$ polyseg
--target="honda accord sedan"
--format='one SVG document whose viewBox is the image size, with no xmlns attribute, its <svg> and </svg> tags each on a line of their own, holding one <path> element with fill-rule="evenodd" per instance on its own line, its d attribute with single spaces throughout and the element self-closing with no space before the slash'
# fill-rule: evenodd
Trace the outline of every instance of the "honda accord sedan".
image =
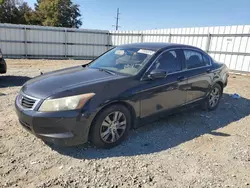
<svg viewBox="0 0 250 188">
<path fill-rule="evenodd" d="M 16 111 L 22 126 L 30 132 L 45 141 L 63 145 L 78 145 L 89 141 L 98 147 L 105 148 L 110 148 L 115 146 L 122 142 L 128 135 L 130 129 L 138 127 L 167 114 L 172 113 L 181 108 L 200 105 L 207 110 L 214 110 L 218 105 L 223 92 L 223 88 L 227 85 L 228 75 L 228 70 L 226 66 L 213 60 L 209 55 L 200 49 L 195 47 L 185 45 L 165 43 L 139 43 L 118 46 L 108 51 L 88 64 L 65 69 L 43 74 L 30 80 L 24 84 L 15 100 Z"/>
</svg>

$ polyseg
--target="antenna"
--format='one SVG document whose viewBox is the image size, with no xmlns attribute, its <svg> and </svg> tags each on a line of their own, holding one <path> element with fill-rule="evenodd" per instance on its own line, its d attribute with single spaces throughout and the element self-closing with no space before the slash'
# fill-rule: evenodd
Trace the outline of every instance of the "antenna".
<svg viewBox="0 0 250 188">
<path fill-rule="evenodd" d="M 119 27 L 120 27 L 119 24 L 119 18 L 120 20 L 119 15 L 120 15 L 119 8 L 117 8 L 117 16 L 115 17 L 116 21 L 116 25 L 112 25 L 114 28 L 115 26 L 117 31 Z"/>
</svg>

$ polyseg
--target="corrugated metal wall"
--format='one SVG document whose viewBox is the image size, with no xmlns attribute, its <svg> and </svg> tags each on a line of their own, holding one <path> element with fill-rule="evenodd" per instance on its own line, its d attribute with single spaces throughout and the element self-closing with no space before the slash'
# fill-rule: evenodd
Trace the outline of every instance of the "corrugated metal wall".
<svg viewBox="0 0 250 188">
<path fill-rule="evenodd" d="M 144 42 L 167 42 L 187 44 L 196 46 L 208 52 L 214 59 L 227 64 L 230 69 L 234 70 L 250 72 L 250 25 L 211 27 L 179 28 L 163 29 L 139 31 L 118 31 L 96 30 L 59 28 L 51 27 L 31 26 L 7 24 L 0 24 L 0 46 L 5 54 L 9 57 L 45 58 L 72 58 L 79 59 L 94 58 L 107 50 L 115 46 L 127 43 Z"/>
<path fill-rule="evenodd" d="M 74 58 L 85 59 L 83 58 L 91 59 L 99 55 L 104 52 L 108 49 L 109 31 L 101 30 L 76 29 L 34 26 L 18 25 L 8 24 L 0 24 L 0 46 L 6 57 L 16 57 L 39 58 Z"/>
<path fill-rule="evenodd" d="M 205 27 L 185 28 L 163 29 L 152 30 L 148 30 L 140 32 L 122 31 L 111 31 L 112 45 L 119 45 L 124 43 L 143 42 L 166 42 L 186 44 L 198 47 L 206 51 L 216 60 L 225 63 L 229 68 L 233 70 L 250 72 L 250 25 L 240 25 L 238 26 Z"/>
</svg>

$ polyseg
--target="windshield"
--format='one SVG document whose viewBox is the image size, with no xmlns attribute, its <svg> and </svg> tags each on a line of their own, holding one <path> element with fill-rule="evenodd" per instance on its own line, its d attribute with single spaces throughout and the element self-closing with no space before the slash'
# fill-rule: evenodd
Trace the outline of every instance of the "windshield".
<svg viewBox="0 0 250 188">
<path fill-rule="evenodd" d="M 119 73 L 129 74 L 130 75 L 136 75 L 145 65 L 155 52 L 155 51 L 145 49 L 137 48 L 116 47 L 98 58 L 91 63 L 89 67 L 91 68 L 104 69 Z"/>
</svg>

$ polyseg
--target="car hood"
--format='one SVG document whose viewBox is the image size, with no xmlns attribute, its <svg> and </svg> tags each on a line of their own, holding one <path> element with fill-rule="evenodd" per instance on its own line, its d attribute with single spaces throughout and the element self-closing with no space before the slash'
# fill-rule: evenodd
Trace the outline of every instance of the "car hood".
<svg viewBox="0 0 250 188">
<path fill-rule="evenodd" d="M 119 76 L 115 75 L 112 75 L 106 72 L 98 70 L 99 69 L 84 68 L 81 66 L 76 66 L 78 67 L 74 67 L 47 73 L 34 78 L 25 83 L 25 84 L 22 88 L 22 92 L 30 96 L 35 97 L 40 99 L 44 99 L 49 97 L 59 92 L 83 86 L 106 81 L 114 79 Z"/>
</svg>

